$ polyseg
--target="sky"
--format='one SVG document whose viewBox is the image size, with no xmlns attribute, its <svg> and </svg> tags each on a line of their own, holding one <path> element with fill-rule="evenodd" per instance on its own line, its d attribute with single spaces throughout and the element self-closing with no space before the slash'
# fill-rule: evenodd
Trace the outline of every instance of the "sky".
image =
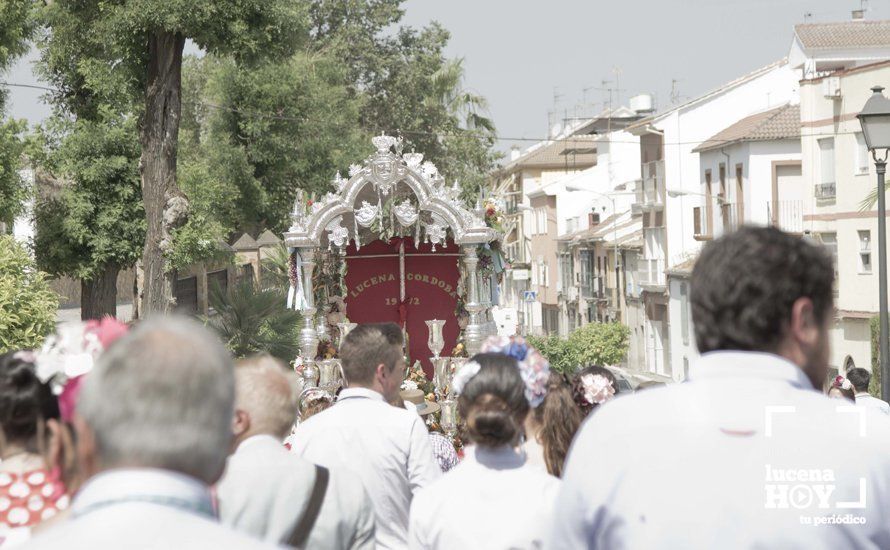
<svg viewBox="0 0 890 550">
<path fill-rule="evenodd" d="M 418 27 L 437 21 L 452 33 L 446 55 L 464 58 L 466 87 L 486 97 L 501 140 L 498 147 L 504 151 L 514 144 L 524 148 L 545 137 L 551 122 L 600 111 L 609 101 L 610 91 L 613 105 L 626 104 L 629 97 L 641 93 L 653 94 L 658 109 L 670 108 L 672 95 L 682 102 L 787 55 L 795 23 L 850 20 L 852 9 L 860 9 L 860 0 L 405 0 L 403 24 Z M 49 107 L 41 102 L 42 91 L 11 87 L 10 115 L 37 123 L 49 114 Z M 18 62 L 4 77 L 7 82 L 40 84 L 31 71 L 34 53 Z M 866 19 L 890 19 L 890 0 L 869 0 Z"/>
</svg>

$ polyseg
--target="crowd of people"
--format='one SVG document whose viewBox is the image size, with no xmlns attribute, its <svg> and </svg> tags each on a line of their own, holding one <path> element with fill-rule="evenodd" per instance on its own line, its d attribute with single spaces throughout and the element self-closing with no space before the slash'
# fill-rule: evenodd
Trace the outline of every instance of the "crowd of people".
<svg viewBox="0 0 890 550">
<path fill-rule="evenodd" d="M 684 382 L 622 394 L 611 370 L 593 365 L 568 375 L 552 371 L 544 357 L 521 338 L 492 337 L 455 375 L 452 385 L 461 421 L 462 452 L 428 424 L 438 407 L 402 384 L 406 370 L 403 333 L 395 324 L 360 324 L 345 337 L 339 349 L 346 386 L 334 400 L 323 390 L 295 388 L 296 376 L 277 360 L 263 355 L 235 361 L 212 333 L 194 321 L 174 317 L 150 319 L 129 327 L 108 319 L 58 331 L 41 350 L 9 352 L 0 359 L 0 547 L 85 549 L 122 548 L 253 548 L 276 547 L 349 549 L 678 548 L 890 548 L 890 405 L 868 396 L 869 372 L 858 368 L 828 381 L 829 329 L 833 319 L 833 263 L 822 248 L 773 228 L 744 228 L 706 245 L 693 271 L 691 300 L 697 347 L 703 354 Z M 850 415 L 850 405 L 829 397 L 853 401 L 867 414 Z"/>
</svg>

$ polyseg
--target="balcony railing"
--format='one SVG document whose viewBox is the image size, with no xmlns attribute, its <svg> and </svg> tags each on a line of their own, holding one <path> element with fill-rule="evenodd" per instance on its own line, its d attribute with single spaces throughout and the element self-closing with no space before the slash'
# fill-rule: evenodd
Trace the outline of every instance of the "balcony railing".
<svg viewBox="0 0 890 550">
<path fill-rule="evenodd" d="M 773 201 L 767 202 L 767 214 L 771 224 L 787 232 L 794 233 L 803 233 L 803 201 L 797 200 L 785 200 L 783 201 Z"/>
<path fill-rule="evenodd" d="M 663 161 L 654 161 L 642 164 L 641 197 L 638 191 L 638 198 L 640 203 L 647 208 L 658 208 L 663 207 L 664 201 L 664 165 Z"/>
<path fill-rule="evenodd" d="M 693 207 L 693 235 L 695 239 L 702 240 L 710 239 L 712 236 L 712 232 L 710 226 L 710 222 L 707 218 L 707 210 L 703 207 Z"/>
<path fill-rule="evenodd" d="M 823 183 L 821 184 L 816 184 L 815 187 L 814 194 L 816 199 L 823 200 L 836 199 L 836 183 Z"/>
<path fill-rule="evenodd" d="M 641 294 L 641 287 L 637 282 L 633 280 L 629 280 L 626 284 L 626 296 L 633 298 L 639 298 Z"/>
<path fill-rule="evenodd" d="M 637 275 L 637 279 L 642 287 L 663 287 L 666 283 L 664 259 L 640 259 L 639 264 L 640 268 Z"/>
</svg>

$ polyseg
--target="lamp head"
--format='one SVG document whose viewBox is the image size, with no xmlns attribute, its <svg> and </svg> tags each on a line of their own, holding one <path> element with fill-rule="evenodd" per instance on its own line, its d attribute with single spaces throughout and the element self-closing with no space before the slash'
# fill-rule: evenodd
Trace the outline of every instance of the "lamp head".
<svg viewBox="0 0 890 550">
<path fill-rule="evenodd" d="M 890 149 L 890 99 L 883 95 L 884 87 L 876 86 L 872 88 L 873 94 L 867 101 L 862 110 L 857 116 L 862 127 L 864 140 L 868 149 L 872 151 L 879 149 Z"/>
</svg>

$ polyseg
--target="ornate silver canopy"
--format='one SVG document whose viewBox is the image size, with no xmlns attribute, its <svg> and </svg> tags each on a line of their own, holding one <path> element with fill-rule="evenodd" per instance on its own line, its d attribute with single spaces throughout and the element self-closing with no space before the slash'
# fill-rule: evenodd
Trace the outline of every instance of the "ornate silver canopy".
<svg viewBox="0 0 890 550">
<path fill-rule="evenodd" d="M 344 216 L 355 219 L 366 228 L 376 215 L 382 215 L 374 205 L 359 199 L 360 193 L 370 185 L 379 197 L 387 198 L 401 183 L 408 187 L 418 202 L 416 216 L 410 204 L 398 206 L 394 213 L 403 225 L 408 225 L 425 213 L 436 222 L 441 222 L 442 229 L 450 228 L 455 242 L 458 246 L 483 244 L 501 238 L 497 231 L 487 226 L 481 217 L 465 208 L 452 189 L 448 188 L 435 166 L 428 161 L 421 163 L 422 155 L 415 153 L 396 154 L 394 150 L 401 141 L 390 136 L 381 135 L 371 139 L 376 150 L 363 164 L 350 166 L 348 181 L 338 175 L 334 178 L 336 193 L 329 193 L 322 199 L 313 204 L 310 213 L 306 214 L 296 204 L 292 217 L 292 225 L 284 235 L 287 246 L 298 248 L 318 248 L 324 245 L 333 222 Z M 342 230 L 334 235 L 338 241 L 344 237 Z"/>
</svg>

